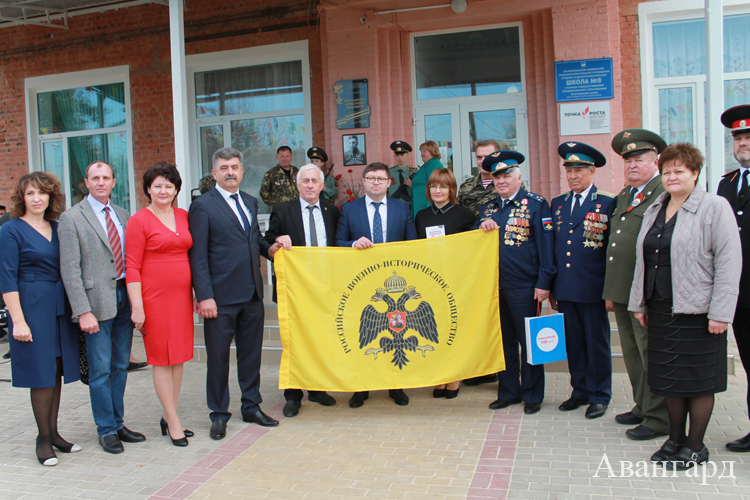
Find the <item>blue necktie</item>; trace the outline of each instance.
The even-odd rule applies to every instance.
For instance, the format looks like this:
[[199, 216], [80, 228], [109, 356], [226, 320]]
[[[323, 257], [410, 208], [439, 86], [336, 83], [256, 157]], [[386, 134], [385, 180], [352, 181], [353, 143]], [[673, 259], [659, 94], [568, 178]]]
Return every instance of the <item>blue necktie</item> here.
[[375, 213], [373, 219], [373, 243], [383, 243], [383, 231], [381, 215], [379, 213], [379, 208], [382, 202], [372, 202], [372, 204], [375, 208]]
[[238, 192], [229, 196], [234, 199], [235, 203], [236, 203], [237, 209], [240, 215], [245, 233], [248, 238], [250, 237], [250, 223], [240, 203]]

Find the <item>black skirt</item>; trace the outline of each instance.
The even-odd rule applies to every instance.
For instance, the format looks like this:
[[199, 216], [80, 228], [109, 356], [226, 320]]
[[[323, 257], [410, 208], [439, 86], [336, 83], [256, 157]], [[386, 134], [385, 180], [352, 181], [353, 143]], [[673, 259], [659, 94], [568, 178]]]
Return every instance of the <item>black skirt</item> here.
[[708, 330], [708, 321], [707, 314], [692, 315], [686, 314], [672, 315], [672, 300], [651, 300], [647, 302], [648, 310], [648, 383], [653, 393], [664, 397], [685, 398], [695, 397], [727, 391], [727, 333], [711, 334]]

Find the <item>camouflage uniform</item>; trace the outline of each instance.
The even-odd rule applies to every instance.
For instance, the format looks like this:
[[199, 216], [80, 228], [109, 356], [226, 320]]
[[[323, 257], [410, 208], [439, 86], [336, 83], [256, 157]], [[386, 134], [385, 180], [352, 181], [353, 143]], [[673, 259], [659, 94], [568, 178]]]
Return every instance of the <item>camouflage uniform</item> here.
[[268, 207], [272, 209], [274, 204], [299, 199], [299, 194], [296, 183], [296, 175], [299, 169], [292, 165], [292, 177], [279, 164], [267, 171], [263, 178], [259, 193], [261, 198]]
[[481, 175], [479, 174], [461, 183], [457, 196], [458, 200], [461, 205], [470, 209], [476, 218], [479, 216], [479, 210], [481, 206], [498, 196], [492, 181], [486, 189], [482, 185]]

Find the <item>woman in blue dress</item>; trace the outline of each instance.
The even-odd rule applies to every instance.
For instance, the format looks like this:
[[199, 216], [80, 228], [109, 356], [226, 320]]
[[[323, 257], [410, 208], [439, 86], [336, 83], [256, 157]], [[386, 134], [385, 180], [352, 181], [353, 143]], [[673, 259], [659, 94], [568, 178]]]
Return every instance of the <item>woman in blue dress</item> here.
[[52, 173], [36, 172], [21, 177], [11, 190], [12, 220], [0, 227], [0, 289], [10, 314], [10, 340], [13, 386], [30, 388], [32, 408], [38, 429], [36, 444], [37, 458], [42, 465], [51, 466], [59, 463], [52, 446], [65, 453], [81, 451], [80, 446], [67, 442], [58, 432], [58, 416], [61, 392], [61, 377], [68, 383], [80, 380], [80, 372], [77, 330], [71, 320], [71, 312], [60, 276], [60, 258], [56, 219], [64, 209], [65, 201], [59, 180]]

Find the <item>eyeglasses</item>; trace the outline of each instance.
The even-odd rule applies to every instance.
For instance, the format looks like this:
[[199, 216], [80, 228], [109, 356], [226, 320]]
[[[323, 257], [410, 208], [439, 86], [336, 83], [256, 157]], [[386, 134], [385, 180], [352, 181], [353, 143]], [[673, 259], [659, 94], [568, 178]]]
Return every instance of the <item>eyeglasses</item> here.
[[368, 182], [374, 184], [380, 184], [385, 183], [389, 181], [389, 178], [377, 177], [365, 177], [364, 179]]
[[430, 189], [437, 189], [439, 188], [444, 190], [448, 190], [450, 188], [446, 185], [431, 185], [433, 184], [427, 186]]

